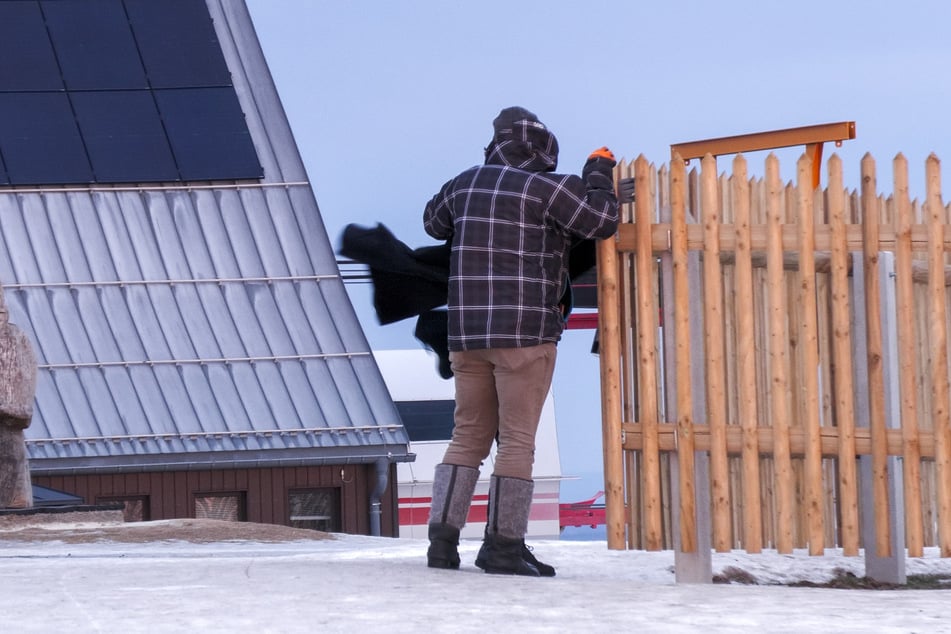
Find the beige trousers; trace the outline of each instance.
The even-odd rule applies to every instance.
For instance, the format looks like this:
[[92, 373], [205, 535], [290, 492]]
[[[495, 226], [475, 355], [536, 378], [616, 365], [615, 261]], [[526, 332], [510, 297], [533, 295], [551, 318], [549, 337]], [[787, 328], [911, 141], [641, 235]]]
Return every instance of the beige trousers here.
[[443, 459], [443, 463], [479, 468], [488, 455], [493, 441], [498, 437], [498, 447], [493, 475], [531, 480], [535, 446], [535, 438], [543, 405], [550, 387], [556, 359], [556, 346], [553, 342], [531, 347], [492, 349], [451, 352], [450, 358], [455, 380], [455, 425], [451, 441]]

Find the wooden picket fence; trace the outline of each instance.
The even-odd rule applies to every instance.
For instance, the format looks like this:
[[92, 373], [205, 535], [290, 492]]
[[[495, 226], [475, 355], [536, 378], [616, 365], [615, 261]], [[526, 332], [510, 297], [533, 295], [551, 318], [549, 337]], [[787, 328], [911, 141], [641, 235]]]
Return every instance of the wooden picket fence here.
[[[933, 155], [926, 160], [926, 200], [910, 201], [907, 162], [900, 154], [893, 162], [894, 189], [888, 197], [877, 192], [875, 161], [868, 155], [862, 160], [860, 192], [845, 190], [839, 156], [829, 157], [826, 190], [814, 188], [811, 162], [805, 155], [797, 164], [797, 183], [782, 184], [776, 156], [766, 158], [764, 178], [748, 178], [744, 156], [734, 158], [731, 175], [718, 175], [716, 159], [708, 154], [690, 173], [678, 156], [658, 170], [642, 157], [618, 167], [619, 175], [636, 178], [636, 202], [624, 206], [617, 238], [599, 243], [599, 325], [608, 548], [696, 550], [698, 514], [709, 514], [710, 542], [716, 551], [807, 548], [813, 555], [833, 546], [852, 556], [863, 548], [860, 515], [872, 504], [876, 553], [889, 556], [890, 469], [901, 471], [905, 540], [908, 556], [920, 556], [925, 546], [938, 545], [942, 556], [951, 556], [951, 399], [949, 395], [949, 211], [941, 199], [939, 161]], [[867, 496], [860, 493], [860, 463], [868, 465]], [[695, 461], [699, 455], [709, 467], [708, 478], [697, 478]], [[709, 499], [708, 510], [696, 501]]]

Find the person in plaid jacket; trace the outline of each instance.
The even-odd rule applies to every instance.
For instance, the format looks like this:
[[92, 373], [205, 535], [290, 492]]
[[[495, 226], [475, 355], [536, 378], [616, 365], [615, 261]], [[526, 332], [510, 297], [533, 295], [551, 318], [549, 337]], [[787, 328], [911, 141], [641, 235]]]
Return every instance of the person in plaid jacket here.
[[451, 241], [448, 311], [448, 345], [456, 392], [455, 425], [450, 445], [435, 471], [429, 533], [428, 566], [438, 568], [459, 568], [458, 536], [467, 518], [480, 467], [495, 440], [499, 445], [490, 482], [488, 522], [476, 565], [489, 573], [553, 577], [555, 568], [538, 561], [524, 543], [534, 486], [532, 476], [536, 431], [554, 371], [556, 349], [565, 321], [561, 303], [566, 284], [568, 250], [575, 241], [613, 237], [618, 227], [618, 205], [613, 182], [614, 156], [605, 146], [589, 155], [580, 175], [557, 173], [558, 140], [534, 114], [518, 106], [503, 109], [493, 122], [494, 135], [485, 151], [485, 163], [468, 169], [446, 183], [424, 208], [424, 228], [433, 238]]

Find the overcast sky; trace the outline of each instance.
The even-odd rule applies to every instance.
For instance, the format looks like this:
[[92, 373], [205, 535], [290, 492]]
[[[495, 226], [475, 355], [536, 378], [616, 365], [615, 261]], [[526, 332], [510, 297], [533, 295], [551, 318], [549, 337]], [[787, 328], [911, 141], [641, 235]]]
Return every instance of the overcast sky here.
[[[947, 73], [951, 65], [951, 4], [941, 0], [919, 1], [870, 0], [861, 3], [811, 0], [788, 2], [749, 0], [659, 2], [590, 0], [586, 3], [518, 0], [361, 2], [301, 0], [246, 0], [312, 183], [328, 233], [335, 242], [345, 224], [383, 222], [412, 247], [431, 243], [420, 224], [423, 206], [447, 179], [481, 160], [494, 117], [503, 106], [520, 105], [534, 111], [558, 137], [561, 149], [559, 171], [578, 173], [589, 151], [606, 144], [620, 157], [666, 163], [672, 143], [843, 120], [856, 121], [857, 138], [839, 148], [825, 147], [824, 159], [836, 151], [843, 160], [847, 188], [859, 188], [859, 161], [867, 151], [877, 159], [879, 191], [891, 191], [891, 161], [901, 151], [909, 160], [912, 197], [924, 197], [924, 161], [931, 152], [943, 159], [944, 190], [949, 191], [951, 88]], [[593, 331], [572, 331], [561, 342], [554, 386], [564, 473], [586, 476], [573, 486], [580, 494], [596, 492], [601, 465], [598, 361], [588, 353]], [[351, 286], [351, 297], [374, 349], [416, 347], [410, 320], [381, 328], [375, 322], [367, 288]], [[778, 151], [784, 179], [791, 181], [801, 149]], [[764, 153], [750, 154], [750, 174], [761, 176]], [[729, 158], [722, 158], [719, 170], [729, 169]]]

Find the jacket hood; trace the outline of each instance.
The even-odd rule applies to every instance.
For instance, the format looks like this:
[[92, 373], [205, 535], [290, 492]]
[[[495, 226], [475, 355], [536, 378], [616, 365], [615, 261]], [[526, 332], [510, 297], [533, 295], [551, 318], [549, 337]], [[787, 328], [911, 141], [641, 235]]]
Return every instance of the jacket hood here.
[[557, 139], [533, 113], [521, 107], [510, 107], [502, 110], [493, 122], [494, 136], [485, 150], [485, 164], [502, 165], [537, 172], [554, 171], [557, 166], [558, 146]]

